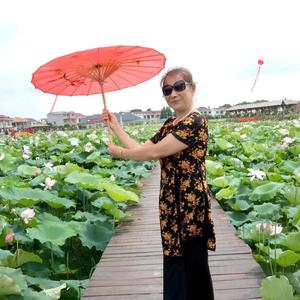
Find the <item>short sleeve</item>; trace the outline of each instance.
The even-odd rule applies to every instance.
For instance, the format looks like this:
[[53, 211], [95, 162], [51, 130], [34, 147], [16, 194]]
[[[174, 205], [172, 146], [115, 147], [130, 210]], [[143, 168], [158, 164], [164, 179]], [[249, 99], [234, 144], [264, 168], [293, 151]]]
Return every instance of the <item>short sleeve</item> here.
[[159, 142], [159, 141], [163, 139], [164, 135], [163, 137], [163, 134], [166, 124], [168, 124], [170, 122], [171, 118], [169, 118], [157, 132], [154, 136], [150, 138], [150, 141], [154, 143], [155, 144]]
[[173, 136], [180, 141], [185, 144], [189, 146], [192, 146], [198, 143], [199, 144], [203, 146], [207, 146], [208, 138], [208, 129], [207, 118], [197, 113], [198, 114], [193, 114], [183, 120], [182, 121], [178, 126], [172, 133]]

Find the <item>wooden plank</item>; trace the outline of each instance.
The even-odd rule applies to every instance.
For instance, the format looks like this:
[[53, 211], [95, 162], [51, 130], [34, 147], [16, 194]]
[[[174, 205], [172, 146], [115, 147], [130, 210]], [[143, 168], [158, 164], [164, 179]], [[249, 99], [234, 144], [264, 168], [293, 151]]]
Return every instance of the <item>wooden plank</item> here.
[[[162, 261], [162, 252], [160, 236], [158, 203], [159, 185], [159, 168], [156, 168], [151, 176], [143, 181], [141, 205], [129, 207], [129, 211], [132, 216], [131, 220], [119, 225], [115, 234], [111, 240], [94, 272], [82, 300], [162, 300], [162, 282], [163, 278]], [[216, 300], [260, 300], [259, 287], [264, 275], [260, 267], [253, 259], [250, 248], [238, 236], [234, 228], [230, 223], [227, 216], [216, 201], [212, 205], [217, 241], [217, 252], [209, 252], [209, 260]]]

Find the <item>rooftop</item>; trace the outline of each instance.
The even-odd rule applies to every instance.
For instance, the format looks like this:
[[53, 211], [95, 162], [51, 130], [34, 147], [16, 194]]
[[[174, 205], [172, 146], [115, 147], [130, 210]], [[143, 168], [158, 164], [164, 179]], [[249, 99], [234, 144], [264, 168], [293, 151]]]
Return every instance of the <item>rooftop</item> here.
[[290, 100], [284, 99], [282, 100], [278, 100], [262, 102], [252, 103], [248, 104], [236, 105], [230, 108], [226, 109], [226, 111], [233, 111], [237, 110], [250, 109], [266, 107], [278, 106], [285, 105], [297, 104], [300, 103], [300, 101]]

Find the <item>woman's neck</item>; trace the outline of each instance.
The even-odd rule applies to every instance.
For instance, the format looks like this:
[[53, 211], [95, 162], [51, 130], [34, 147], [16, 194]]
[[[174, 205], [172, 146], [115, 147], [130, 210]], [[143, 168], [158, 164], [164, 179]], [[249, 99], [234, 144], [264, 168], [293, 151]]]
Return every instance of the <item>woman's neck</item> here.
[[176, 112], [175, 115], [176, 113], [176, 118], [174, 119], [173, 124], [176, 124], [187, 116], [196, 109], [193, 106], [189, 108], [189, 109], [182, 112]]

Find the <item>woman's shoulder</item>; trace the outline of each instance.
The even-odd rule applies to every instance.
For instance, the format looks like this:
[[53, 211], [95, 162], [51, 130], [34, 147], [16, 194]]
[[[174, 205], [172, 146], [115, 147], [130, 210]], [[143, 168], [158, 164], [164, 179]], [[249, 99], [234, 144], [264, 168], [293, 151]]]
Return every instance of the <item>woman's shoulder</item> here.
[[163, 124], [163, 126], [165, 126], [173, 122], [175, 118], [174, 116], [172, 117], [170, 117], [166, 120], [165, 121]]
[[195, 110], [183, 121], [186, 121], [187, 123], [191, 123], [191, 122], [196, 124], [200, 124], [204, 122], [207, 122], [207, 117], [200, 112], [201, 111]]

